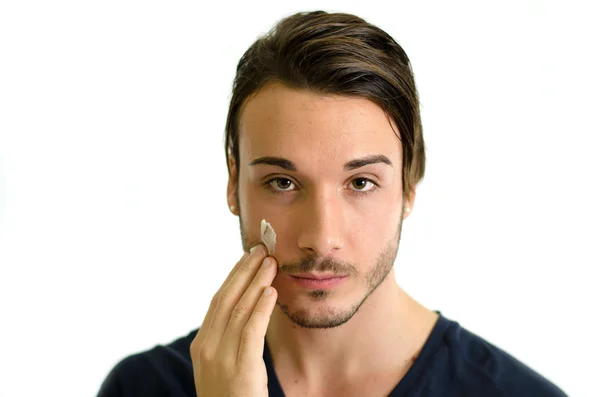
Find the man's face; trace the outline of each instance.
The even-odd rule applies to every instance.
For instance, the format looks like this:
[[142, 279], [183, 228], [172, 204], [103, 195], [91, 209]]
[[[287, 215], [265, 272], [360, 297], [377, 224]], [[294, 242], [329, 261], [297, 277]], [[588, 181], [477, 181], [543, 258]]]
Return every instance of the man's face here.
[[[368, 296], [388, 277], [393, 277], [392, 267], [397, 253], [403, 216], [402, 153], [397, 128], [377, 105], [367, 99], [321, 96], [305, 91], [296, 91], [279, 84], [270, 84], [247, 102], [241, 112], [239, 141], [240, 161], [238, 168], [233, 167], [228, 187], [228, 204], [238, 206], [242, 239], [245, 250], [260, 242], [260, 223], [263, 218], [272, 225], [277, 234], [277, 244], [273, 255], [281, 265], [273, 284], [278, 292], [278, 305], [291, 320], [302, 327], [321, 328], [338, 326], [349, 320]], [[310, 273], [310, 277], [343, 276], [340, 280], [317, 284], [293, 276]]]

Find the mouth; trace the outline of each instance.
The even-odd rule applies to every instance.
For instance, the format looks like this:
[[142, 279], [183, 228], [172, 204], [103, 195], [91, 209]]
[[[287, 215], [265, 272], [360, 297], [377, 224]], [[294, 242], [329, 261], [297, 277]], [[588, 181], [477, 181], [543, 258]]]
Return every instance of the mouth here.
[[314, 289], [325, 289], [334, 287], [342, 283], [346, 279], [346, 275], [333, 274], [317, 273], [306, 273], [304, 274], [290, 275], [290, 278], [297, 284], [305, 288]]

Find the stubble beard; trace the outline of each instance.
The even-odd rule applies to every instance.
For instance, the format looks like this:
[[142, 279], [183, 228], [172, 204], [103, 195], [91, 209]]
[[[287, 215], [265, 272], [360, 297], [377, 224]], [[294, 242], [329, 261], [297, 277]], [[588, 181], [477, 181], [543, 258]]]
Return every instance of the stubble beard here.
[[[338, 274], [347, 274], [351, 276], [358, 276], [364, 280], [366, 292], [360, 300], [349, 309], [343, 309], [329, 307], [317, 313], [312, 313], [306, 309], [291, 310], [287, 304], [282, 304], [278, 299], [277, 304], [280, 309], [293, 323], [302, 328], [323, 329], [338, 327], [346, 323], [355, 315], [366, 300], [382, 283], [388, 276], [392, 269], [399, 249], [403, 221], [401, 216], [396, 234], [380, 252], [373, 267], [362, 277], [353, 264], [340, 261], [330, 258], [317, 262], [314, 257], [308, 257], [299, 262], [291, 264], [280, 264], [279, 272], [287, 274], [302, 273], [314, 271], [321, 272], [328, 271]], [[327, 290], [311, 290], [310, 297], [313, 302], [325, 301], [331, 293]], [[244, 250], [247, 251], [251, 246], [245, 230], [241, 212], [239, 218], [241, 239]]]

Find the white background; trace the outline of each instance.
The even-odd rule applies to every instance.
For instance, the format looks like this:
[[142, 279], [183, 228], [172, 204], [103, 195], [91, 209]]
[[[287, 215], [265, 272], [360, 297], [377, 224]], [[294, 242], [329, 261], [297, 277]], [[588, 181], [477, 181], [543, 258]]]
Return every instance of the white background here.
[[442, 1], [330, 1], [218, 3], [137, 1], [3, 1], [0, 11], [0, 396], [94, 396], [108, 371], [124, 356], [173, 340], [200, 326], [210, 298], [241, 253], [237, 219], [229, 213], [225, 200], [226, 166], [222, 145], [224, 125], [236, 64], [245, 49], [280, 18], [297, 11], [319, 9], [355, 13], [386, 30], [404, 47], [412, 61], [421, 98], [428, 161], [425, 181], [419, 186], [415, 211], [406, 223], [396, 268], [399, 283], [414, 297], [516, 356], [574, 396], [598, 396], [598, 277], [591, 274], [600, 263], [598, 244], [599, 103], [598, 18], [593, 1], [505, 1], [493, 6], [488, 2]]

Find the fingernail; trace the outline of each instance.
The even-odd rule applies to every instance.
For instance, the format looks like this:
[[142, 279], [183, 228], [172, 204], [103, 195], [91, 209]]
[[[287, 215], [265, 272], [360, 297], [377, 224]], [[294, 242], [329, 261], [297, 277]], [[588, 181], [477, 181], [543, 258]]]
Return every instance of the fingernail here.
[[272, 288], [270, 287], [266, 287], [264, 291], [264, 295], [267, 296], [271, 294], [272, 292]]
[[263, 262], [262, 266], [264, 267], [268, 267], [271, 263], [271, 261], [269, 257], [268, 257], [264, 259]]
[[260, 248], [261, 245], [259, 245], [261, 244], [257, 245], [253, 247], [250, 249], [250, 253], [254, 253], [258, 248]]

